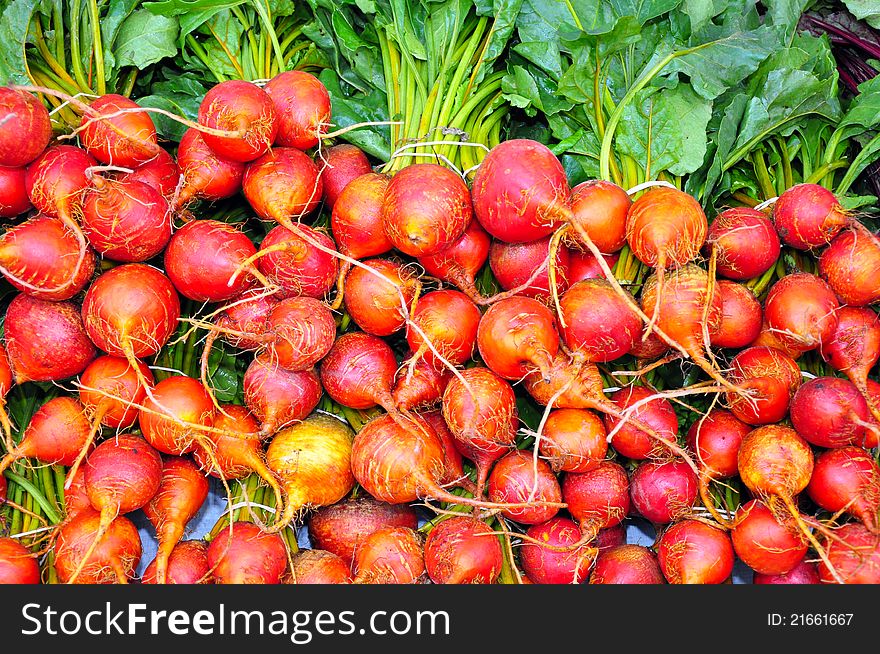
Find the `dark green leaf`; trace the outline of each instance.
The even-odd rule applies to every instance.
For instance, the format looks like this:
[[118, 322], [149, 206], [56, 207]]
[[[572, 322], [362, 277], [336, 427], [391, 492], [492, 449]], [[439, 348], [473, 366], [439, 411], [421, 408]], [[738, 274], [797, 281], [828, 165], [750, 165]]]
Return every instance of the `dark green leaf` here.
[[29, 84], [25, 60], [25, 44], [27, 37], [29, 24], [35, 7], [39, 4], [38, 0], [12, 0], [5, 8], [0, 15], [0, 84], [12, 83]]
[[132, 65], [142, 69], [167, 57], [173, 57], [177, 52], [178, 22], [176, 18], [156, 15], [142, 9], [131, 14], [125, 21], [120, 29], [115, 45], [115, 55], [118, 66]]

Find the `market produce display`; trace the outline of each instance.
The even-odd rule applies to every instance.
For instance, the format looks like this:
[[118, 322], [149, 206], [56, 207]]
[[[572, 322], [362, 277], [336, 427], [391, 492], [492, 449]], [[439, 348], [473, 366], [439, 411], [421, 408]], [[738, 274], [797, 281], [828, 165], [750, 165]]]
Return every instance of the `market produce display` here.
[[[880, 166], [880, 15], [865, 3], [627, 0], [444, 0], [428, 2], [114, 0], [61, 2], [10, 0], [0, 6], [0, 313], [0, 583], [729, 584], [737, 565], [753, 583], [880, 583], [880, 317], [880, 240], [876, 232]], [[192, 527], [211, 497], [226, 507], [207, 531]], [[632, 541], [632, 524], [654, 534], [650, 546]]]

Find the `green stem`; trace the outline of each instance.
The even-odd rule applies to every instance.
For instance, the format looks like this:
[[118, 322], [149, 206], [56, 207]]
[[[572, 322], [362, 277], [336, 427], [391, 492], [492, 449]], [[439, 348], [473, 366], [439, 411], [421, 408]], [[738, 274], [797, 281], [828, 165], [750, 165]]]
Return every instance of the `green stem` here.
[[752, 155], [752, 159], [757, 179], [763, 195], [763, 199], [766, 200], [776, 196], [776, 190], [770, 177], [762, 151], [756, 150]]
[[264, 30], [268, 33], [274, 54], [276, 63], [280, 70], [284, 70], [284, 63], [283, 50], [278, 40], [273, 24], [268, 3], [268, 0], [254, 0], [253, 5], [255, 10], [264, 24]]
[[53, 5], [52, 17], [54, 34], [55, 59], [62, 69], [66, 70], [67, 66], [66, 59], [66, 51], [64, 22], [62, 8], [63, 2], [55, 2]]
[[100, 17], [97, 2], [97, 0], [90, 0], [89, 7], [92, 32], [94, 57], [95, 61], [96, 79], [96, 86], [98, 95], [104, 95], [106, 92], [106, 84], [103, 51], [102, 35], [100, 29]]
[[[186, 43], [196, 56], [214, 77], [217, 83], [226, 81], [226, 77], [213, 67], [212, 62], [203, 46], [191, 34], [186, 35]], [[231, 55], [226, 49], [225, 51], [233, 66], [239, 71], [241, 71], [241, 66]], [[243, 72], [239, 74], [243, 77]]]
[[70, 19], [70, 41], [71, 61], [74, 78], [79, 86], [79, 90], [85, 92], [91, 92], [91, 88], [84, 74], [82, 63], [80, 41], [80, 28], [81, 6], [80, 0], [71, 0]]
[[810, 176], [804, 180], [804, 183], [813, 184], [817, 184], [821, 182], [826, 182], [829, 180], [823, 179], [833, 171], [838, 169], [845, 168], [849, 165], [849, 162], [845, 160], [836, 160], [822, 165], [814, 170]]
[[45, 496], [37, 490], [37, 488], [29, 481], [20, 475], [9, 470], [4, 473], [9, 480], [14, 482], [31, 495], [34, 499], [41, 507], [47, 516], [54, 525], [61, 521], [61, 517], [58, 513], [51, 505]]
[[880, 140], [880, 134], [873, 137], [868, 143], [864, 144], [862, 149], [852, 162], [840, 183], [835, 190], [836, 194], [841, 195], [846, 193], [861, 171], [860, 169], [863, 161], [869, 156], [873, 156], [872, 150]]

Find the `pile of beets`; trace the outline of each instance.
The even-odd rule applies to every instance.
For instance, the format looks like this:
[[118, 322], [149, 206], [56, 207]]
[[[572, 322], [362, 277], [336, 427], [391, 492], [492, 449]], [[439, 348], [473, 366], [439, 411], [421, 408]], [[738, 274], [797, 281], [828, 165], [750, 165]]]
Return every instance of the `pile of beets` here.
[[[880, 386], [868, 376], [880, 356], [880, 241], [821, 186], [801, 183], [761, 210], [741, 206], [720, 211], [711, 224], [697, 200], [662, 181], [630, 193], [604, 180], [569, 186], [563, 167], [547, 146], [527, 139], [508, 140], [487, 152], [471, 179], [437, 163], [413, 163], [389, 178], [352, 144], [332, 145], [329, 93], [311, 74], [285, 71], [264, 85], [229, 80], [210, 89], [189, 127], [173, 154], [160, 145], [151, 111], [118, 94], [69, 102], [83, 117], [74, 134], [55, 135], [37, 87], [0, 87], [0, 214], [9, 222], [0, 239], [0, 273], [19, 292], [7, 300], [0, 353], [0, 398], [15, 385], [52, 381], [69, 390], [42, 404], [25, 426], [2, 414], [3, 470], [16, 463], [65, 466], [64, 516], [35, 548], [25, 548], [14, 533], [0, 540], [0, 582], [37, 583], [53, 574], [62, 583], [719, 583], [729, 582], [737, 559], [753, 570], [755, 583], [880, 583], [880, 467]], [[182, 540], [213, 486], [256, 474], [273, 493], [272, 520], [232, 520], [206, 540]], [[184, 321], [203, 333], [201, 379], [175, 373], [157, 382], [151, 367]], [[209, 356], [218, 339], [249, 357], [239, 404], [220, 404], [210, 383]], [[198, 217], [208, 205], [241, 195], [253, 216], [247, 223], [271, 225], [257, 245], [240, 225]], [[139, 579], [142, 543], [129, 514], [140, 509], [157, 530], [158, 554]], [[652, 388], [644, 376], [662, 365], [694, 371], [694, 382], [679, 388]], [[642, 284], [618, 281], [613, 270], [625, 246], [648, 272]], [[626, 543], [626, 525], [638, 517], [657, 530], [653, 547]], [[785, 247], [817, 260], [816, 273], [786, 271], [780, 256]], [[803, 373], [797, 359], [814, 349], [838, 376]], [[355, 426], [318, 407], [323, 398], [369, 419]], [[305, 523], [312, 549], [297, 551], [283, 535]], [[738, 506], [718, 501], [727, 483], [743, 490]], [[200, 304], [198, 315], [181, 315], [181, 297]], [[541, 419], [527, 428], [519, 417], [528, 405]], [[754, 295], [754, 279], [772, 280]]]

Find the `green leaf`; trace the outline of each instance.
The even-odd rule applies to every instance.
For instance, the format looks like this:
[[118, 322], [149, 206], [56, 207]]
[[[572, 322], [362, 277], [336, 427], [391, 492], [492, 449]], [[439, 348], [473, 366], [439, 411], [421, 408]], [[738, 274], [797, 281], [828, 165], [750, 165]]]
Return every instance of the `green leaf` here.
[[711, 114], [711, 102], [702, 98], [686, 85], [680, 85], [673, 89], [664, 89], [659, 91], [645, 90], [640, 93], [635, 102], [627, 107], [617, 133], [617, 150], [634, 158], [647, 171], [650, 157], [650, 178], [655, 178], [660, 171], [667, 171], [674, 175], [685, 175], [698, 169], [703, 163], [707, 147], [707, 135], [706, 130]]
[[653, 19], [661, 16], [671, 11], [679, 6], [683, 0], [611, 0], [610, 3], [618, 16], [631, 16], [636, 18], [640, 24], [644, 24]]
[[[339, 83], [339, 79], [331, 70], [324, 70], [319, 77], [329, 92], [333, 111], [332, 118], [336, 128], [342, 128], [356, 123], [389, 120], [386, 97], [383, 92], [375, 89], [366, 94], [359, 93], [349, 96], [344, 92]], [[371, 126], [350, 131], [343, 136], [345, 140], [358, 146], [365, 152], [383, 161], [388, 161], [391, 154], [389, 126]]]
[[706, 29], [696, 40], [701, 44], [695, 52], [681, 56], [672, 61], [663, 74], [667, 75], [674, 72], [683, 72], [689, 76], [691, 85], [698, 94], [707, 99], [714, 99], [730, 88], [736, 85], [757, 70], [759, 66], [774, 50], [779, 42], [776, 30], [769, 27], [762, 27], [749, 32], [735, 32], [731, 34], [724, 34], [721, 28], [713, 28]]
[[[156, 82], [152, 85], [153, 94], [138, 98], [137, 102], [143, 106], [163, 109], [192, 120], [197, 119], [199, 105], [208, 89], [193, 73], [176, 74], [165, 68], [162, 75], [166, 78]], [[175, 142], [179, 141], [188, 128], [177, 121], [158, 114], [151, 114], [157, 130], [161, 137]]]
[[782, 26], [786, 37], [786, 42], [794, 34], [801, 16], [808, 5], [811, 4], [811, 0], [762, 0], [767, 7], [767, 15], [768, 23], [774, 25]]
[[876, 0], [843, 0], [844, 4], [855, 17], [860, 20], [864, 20], [872, 27], [876, 29], [880, 29], [880, 3]]
[[115, 54], [118, 66], [133, 65], [141, 70], [167, 57], [173, 57], [177, 52], [178, 23], [177, 18], [155, 15], [146, 10], [142, 9], [131, 14], [121, 27], [115, 45]]
[[25, 48], [31, 16], [39, 2], [38, 0], [12, 0], [5, 8], [0, 16], [0, 84], [14, 83], [25, 84], [30, 83], [25, 60]]

